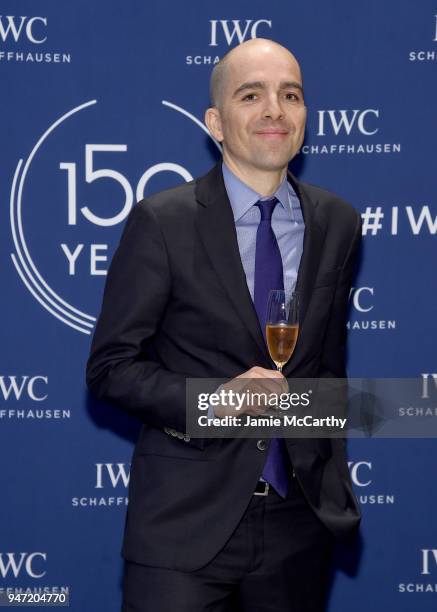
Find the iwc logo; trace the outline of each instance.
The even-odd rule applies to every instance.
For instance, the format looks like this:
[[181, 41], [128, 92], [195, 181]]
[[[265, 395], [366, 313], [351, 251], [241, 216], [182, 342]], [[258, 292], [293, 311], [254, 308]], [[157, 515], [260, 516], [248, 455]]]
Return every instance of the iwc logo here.
[[421, 580], [401, 583], [398, 584], [398, 592], [403, 593], [437, 593], [437, 548], [423, 548], [418, 551], [417, 558], [420, 571]]
[[25, 64], [71, 63], [71, 54], [57, 50], [47, 49], [48, 31], [48, 19], [44, 16], [28, 16], [0, 15], [0, 41], [3, 47], [0, 51], [0, 63], [27, 63]]
[[352, 306], [351, 311], [351, 317], [347, 324], [347, 329], [355, 331], [387, 331], [396, 329], [396, 320], [392, 319], [378, 319], [372, 316], [375, 306], [375, 288], [368, 286], [362, 286], [360, 287], [352, 287], [350, 291], [350, 301]]
[[316, 116], [309, 116], [309, 143], [303, 145], [300, 152], [305, 155], [375, 155], [401, 153], [401, 143], [382, 142], [379, 138], [379, 133], [381, 129], [381, 121], [383, 114], [379, 108], [369, 108], [345, 109], [323, 109], [317, 110]]
[[[128, 498], [126, 494], [129, 483], [130, 475], [130, 464], [126, 463], [95, 463], [94, 489], [98, 490], [92, 495], [88, 495], [76, 496], [72, 498], [71, 503], [72, 507], [77, 508], [92, 508], [97, 509], [115, 507], [124, 507], [128, 505]], [[104, 495], [109, 491], [110, 495]]]
[[[219, 52], [222, 56], [228, 51], [231, 46], [240, 44], [247, 40], [259, 37], [271, 38], [270, 31], [272, 27], [272, 19], [261, 18], [263, 19], [215, 19], [209, 20], [209, 38], [208, 49], [190, 54], [185, 56], [185, 64], [190, 66], [207, 65], [214, 65], [220, 61], [220, 57]], [[212, 50], [215, 54], [210, 54]]]

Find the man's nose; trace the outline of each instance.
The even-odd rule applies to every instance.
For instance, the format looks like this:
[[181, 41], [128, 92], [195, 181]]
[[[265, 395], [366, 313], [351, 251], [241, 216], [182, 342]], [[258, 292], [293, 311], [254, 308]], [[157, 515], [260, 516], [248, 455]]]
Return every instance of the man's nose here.
[[266, 101], [263, 114], [264, 118], [269, 118], [273, 120], [277, 120], [284, 117], [284, 110], [280, 101], [276, 95], [273, 95], [266, 97]]

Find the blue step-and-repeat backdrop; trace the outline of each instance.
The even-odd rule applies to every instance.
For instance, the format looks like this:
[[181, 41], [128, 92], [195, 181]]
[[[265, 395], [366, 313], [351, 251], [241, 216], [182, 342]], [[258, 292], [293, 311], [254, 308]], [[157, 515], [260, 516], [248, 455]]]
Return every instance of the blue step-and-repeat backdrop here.
[[[301, 179], [335, 191], [359, 209], [363, 218], [363, 253], [350, 301], [348, 372], [353, 377], [419, 377], [434, 409], [422, 418], [437, 418], [436, 310], [437, 306], [436, 256], [437, 212], [437, 4], [431, 0], [370, 0], [363, 2], [308, 0], [186, 2], [3, 0], [0, 7], [1, 162], [0, 167], [1, 356], [0, 376], [0, 589], [70, 590], [73, 611], [114, 612], [120, 608], [122, 561], [119, 554], [126, 509], [130, 459], [139, 424], [110, 406], [93, 401], [85, 387], [84, 370], [109, 264], [131, 205], [146, 195], [205, 173], [220, 155], [202, 123], [208, 100], [208, 80], [213, 64], [234, 45], [253, 37], [272, 38], [294, 51], [302, 65], [308, 108], [306, 142], [291, 167]], [[363, 513], [362, 535], [354, 548], [340, 552], [330, 599], [329, 612], [413, 611], [431, 612], [437, 610], [437, 441], [433, 439], [362, 439], [349, 442], [350, 470]], [[404, 418], [416, 411], [410, 405]]]

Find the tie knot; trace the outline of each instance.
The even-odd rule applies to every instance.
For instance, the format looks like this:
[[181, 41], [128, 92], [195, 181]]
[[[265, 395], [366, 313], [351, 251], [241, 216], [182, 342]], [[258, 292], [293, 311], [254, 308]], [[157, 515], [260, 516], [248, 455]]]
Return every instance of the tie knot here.
[[259, 208], [261, 215], [261, 221], [267, 221], [271, 222], [272, 215], [275, 208], [279, 200], [275, 197], [265, 200], [259, 200], [255, 205]]

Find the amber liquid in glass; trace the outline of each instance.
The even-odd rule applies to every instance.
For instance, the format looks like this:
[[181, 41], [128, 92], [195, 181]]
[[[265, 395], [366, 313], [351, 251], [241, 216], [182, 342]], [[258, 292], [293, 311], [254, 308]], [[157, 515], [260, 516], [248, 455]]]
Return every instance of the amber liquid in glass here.
[[267, 323], [266, 330], [267, 342], [270, 355], [279, 371], [281, 371], [284, 364], [288, 362], [294, 350], [297, 341], [299, 326], [297, 325], [292, 325], [285, 323], [271, 324]]

